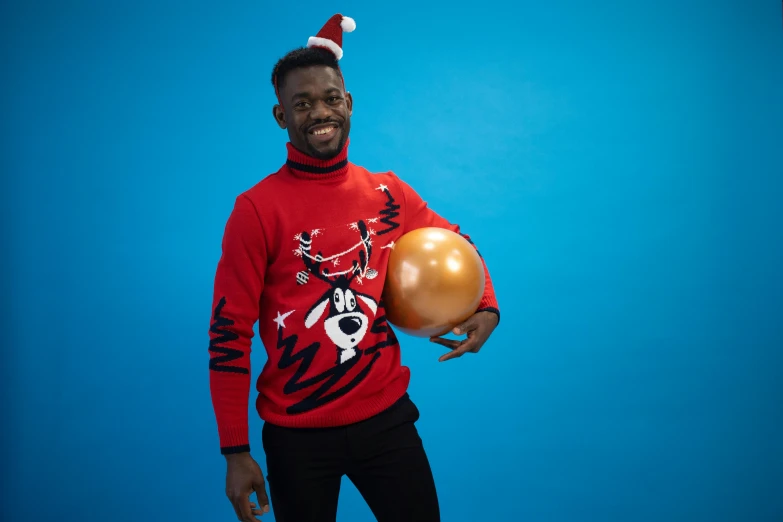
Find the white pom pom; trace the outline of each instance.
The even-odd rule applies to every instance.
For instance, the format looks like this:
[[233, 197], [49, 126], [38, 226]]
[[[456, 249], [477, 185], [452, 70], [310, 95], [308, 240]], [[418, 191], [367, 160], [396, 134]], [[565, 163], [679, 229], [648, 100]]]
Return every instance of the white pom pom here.
[[356, 29], [356, 23], [352, 18], [344, 16], [341, 21], [341, 27], [344, 32], [350, 33]]

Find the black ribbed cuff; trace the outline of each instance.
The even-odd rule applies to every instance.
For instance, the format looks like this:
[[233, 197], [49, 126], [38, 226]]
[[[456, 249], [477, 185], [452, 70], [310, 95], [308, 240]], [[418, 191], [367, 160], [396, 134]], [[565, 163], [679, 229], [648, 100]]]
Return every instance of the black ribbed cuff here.
[[246, 452], [250, 452], [250, 448], [249, 443], [245, 445], [236, 446], [228, 447], [221, 447], [220, 450], [221, 454], [224, 455], [240, 453]]
[[500, 312], [498, 308], [492, 307], [487, 307], [477, 310], [477, 312], [481, 312], [483, 312], [481, 311], [495, 313], [498, 317], [498, 325], [500, 321]]

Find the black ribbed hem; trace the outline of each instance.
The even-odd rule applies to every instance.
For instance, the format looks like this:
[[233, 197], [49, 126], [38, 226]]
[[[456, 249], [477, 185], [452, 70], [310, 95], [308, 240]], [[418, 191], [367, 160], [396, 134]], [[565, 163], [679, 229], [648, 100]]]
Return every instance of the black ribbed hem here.
[[222, 455], [234, 454], [239, 453], [250, 452], [250, 448], [249, 444], [245, 445], [229, 447], [221, 447], [220, 450]]
[[485, 307], [485, 308], [478, 309], [477, 312], [482, 312], [482, 311], [494, 313], [498, 316], [498, 325], [500, 321], [500, 312], [498, 308], [492, 307]]

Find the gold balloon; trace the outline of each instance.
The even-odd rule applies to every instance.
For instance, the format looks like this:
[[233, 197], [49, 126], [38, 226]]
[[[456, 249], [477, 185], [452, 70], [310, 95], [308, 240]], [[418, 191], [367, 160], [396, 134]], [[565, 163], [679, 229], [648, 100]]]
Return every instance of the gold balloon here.
[[485, 276], [482, 261], [474, 247], [462, 236], [448, 229], [429, 227], [409, 231], [397, 241], [391, 251], [383, 295], [388, 321], [404, 333], [418, 337], [428, 337], [444, 335], [460, 323], [475, 313], [482, 297], [485, 285]]

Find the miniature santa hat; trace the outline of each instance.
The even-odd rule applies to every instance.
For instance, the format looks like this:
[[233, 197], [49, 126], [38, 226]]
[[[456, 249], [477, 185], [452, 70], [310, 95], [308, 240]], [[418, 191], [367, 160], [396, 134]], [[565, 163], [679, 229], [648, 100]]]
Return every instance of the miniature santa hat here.
[[355, 31], [356, 25], [355, 21], [351, 18], [343, 16], [340, 14], [335, 14], [329, 19], [316, 36], [311, 36], [308, 40], [307, 47], [320, 47], [331, 51], [336, 57], [338, 61], [343, 57], [342, 45], [342, 33]]

